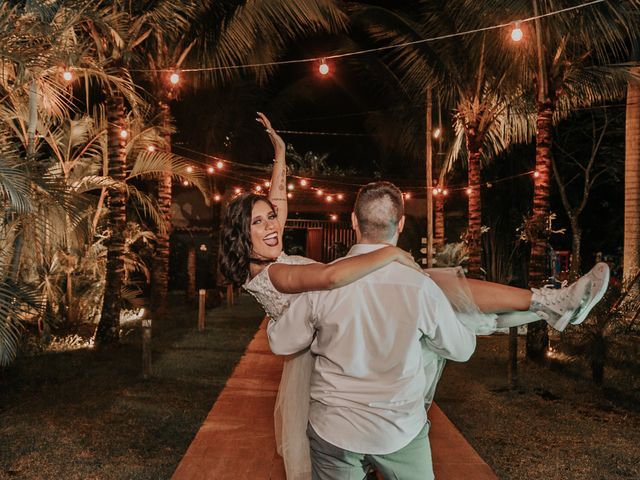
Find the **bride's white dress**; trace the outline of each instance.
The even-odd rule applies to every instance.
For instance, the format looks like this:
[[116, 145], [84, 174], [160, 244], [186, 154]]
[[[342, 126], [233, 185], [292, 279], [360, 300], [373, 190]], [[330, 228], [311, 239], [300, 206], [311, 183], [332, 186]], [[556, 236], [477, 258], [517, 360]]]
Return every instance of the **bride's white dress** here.
[[[309, 405], [309, 390], [313, 359], [308, 348], [296, 354], [288, 357], [285, 361], [274, 412], [275, 430], [278, 452], [284, 459], [287, 480], [311, 480], [311, 470], [309, 445], [306, 433]], [[451, 276], [449, 280], [456, 279], [442, 284], [436, 281], [451, 303], [459, 319], [470, 329], [478, 334], [488, 334], [496, 330], [496, 315], [481, 313], [472, 300], [462, 269], [458, 268], [437, 268], [439, 278], [444, 274]], [[276, 290], [268, 276], [268, 266], [243, 286], [260, 304], [271, 319], [277, 321], [286, 310], [291, 302], [300, 294], [284, 294]], [[423, 347], [423, 361], [426, 377], [431, 379], [425, 392], [425, 404], [430, 405], [433, 399], [437, 382], [442, 372], [445, 360], [428, 349]], [[275, 262], [296, 265], [315, 263], [310, 259], [299, 256], [290, 256], [282, 253]]]

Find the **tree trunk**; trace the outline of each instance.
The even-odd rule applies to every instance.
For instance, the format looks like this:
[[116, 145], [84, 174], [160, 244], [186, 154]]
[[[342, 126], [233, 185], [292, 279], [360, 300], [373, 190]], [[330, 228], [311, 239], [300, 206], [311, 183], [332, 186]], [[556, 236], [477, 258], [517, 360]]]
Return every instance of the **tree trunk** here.
[[[532, 241], [529, 268], [528, 282], [530, 287], [540, 287], [546, 282], [548, 231], [547, 224], [550, 208], [549, 196], [550, 192], [550, 175], [553, 137], [552, 136], [554, 103], [547, 99], [543, 102], [538, 102], [538, 107], [536, 142], [536, 160], [534, 182], [533, 216], [534, 234]], [[543, 359], [548, 343], [548, 336], [546, 323], [542, 322], [528, 324], [526, 348], [528, 358], [539, 360]]]
[[[151, 292], [151, 307], [154, 319], [163, 318], [166, 314], [169, 274], [170, 237], [171, 233], [172, 177], [170, 173], [164, 173], [158, 182], [157, 189], [157, 197], [159, 208], [165, 223], [165, 231], [158, 230], [156, 233], [157, 239], [156, 250], [152, 263]], [[169, 151], [171, 150], [171, 140], [169, 132], [166, 127], [168, 126], [170, 113], [168, 104], [163, 102], [160, 106], [164, 131], [165, 148]]]
[[444, 195], [441, 193], [435, 197], [435, 219], [434, 240], [434, 244], [439, 247], [443, 246], [445, 242], [444, 210]]
[[[625, 200], [624, 223], [624, 245], [623, 278], [626, 283], [634, 278], [640, 268], [640, 82], [628, 82], [627, 97], [625, 139]], [[636, 75], [640, 75], [640, 66], [631, 69]]]
[[570, 222], [572, 231], [572, 248], [571, 261], [568, 279], [571, 282], [575, 281], [580, 275], [581, 265], [581, 242], [582, 230], [580, 226], [579, 221], [576, 214], [576, 216], [570, 218]]
[[481, 247], [481, 191], [480, 187], [481, 141], [473, 132], [467, 131], [468, 167], [468, 184], [471, 189], [469, 193], [468, 208], [468, 230], [467, 235], [469, 252], [468, 273], [470, 278], [482, 278]]
[[[107, 262], [106, 267], [105, 290], [101, 316], [95, 336], [96, 347], [103, 347], [119, 343], [119, 323], [121, 307], [121, 292], [124, 276], [124, 250], [125, 244], [124, 233], [126, 225], [126, 192], [123, 185], [111, 189], [109, 193], [109, 203], [108, 222], [110, 234], [107, 244]], [[108, 127], [108, 151], [109, 165], [108, 172], [111, 179], [124, 184], [126, 171], [125, 141], [121, 136], [121, 132], [124, 128], [124, 99], [118, 92], [109, 96], [107, 103]]]

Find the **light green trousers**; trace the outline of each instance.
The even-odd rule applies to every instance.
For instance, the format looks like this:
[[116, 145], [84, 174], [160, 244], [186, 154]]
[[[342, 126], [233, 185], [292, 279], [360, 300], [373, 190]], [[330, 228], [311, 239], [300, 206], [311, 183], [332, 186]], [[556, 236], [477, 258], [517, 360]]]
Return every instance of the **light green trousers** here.
[[370, 469], [374, 468], [380, 472], [385, 480], [433, 480], [434, 476], [428, 434], [428, 425], [427, 423], [414, 439], [407, 445], [398, 451], [383, 455], [361, 454], [342, 449], [324, 440], [308, 424], [307, 433], [310, 443], [313, 480], [362, 480]]

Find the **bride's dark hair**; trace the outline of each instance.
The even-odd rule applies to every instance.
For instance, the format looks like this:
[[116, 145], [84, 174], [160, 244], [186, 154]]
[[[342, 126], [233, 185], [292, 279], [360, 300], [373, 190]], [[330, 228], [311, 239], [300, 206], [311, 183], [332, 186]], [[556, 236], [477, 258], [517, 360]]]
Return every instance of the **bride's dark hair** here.
[[227, 207], [226, 217], [221, 229], [220, 271], [230, 281], [236, 284], [244, 284], [249, 276], [249, 266], [251, 262], [251, 255], [252, 247], [250, 229], [253, 208], [256, 202], [261, 201], [265, 202], [275, 211], [274, 206], [266, 196], [249, 193], [244, 193], [232, 200]]

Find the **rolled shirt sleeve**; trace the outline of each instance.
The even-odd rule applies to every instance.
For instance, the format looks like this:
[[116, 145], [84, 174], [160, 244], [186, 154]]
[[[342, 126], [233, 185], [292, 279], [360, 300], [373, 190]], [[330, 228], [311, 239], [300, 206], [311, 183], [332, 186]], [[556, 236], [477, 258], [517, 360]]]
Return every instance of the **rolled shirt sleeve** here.
[[440, 288], [429, 278], [420, 298], [423, 303], [423, 311], [427, 312], [422, 321], [422, 327], [423, 339], [430, 350], [447, 359], [462, 362], [467, 361], [475, 351], [476, 341], [475, 334], [464, 325], [457, 317], [450, 303]]
[[267, 333], [270, 346], [273, 353], [279, 355], [288, 355], [296, 353], [310, 346], [314, 338], [315, 330], [313, 322], [313, 307], [311, 297], [314, 293], [304, 293], [296, 296], [290, 303], [288, 307], [280, 318], [276, 320], [272, 319], [268, 322]]

